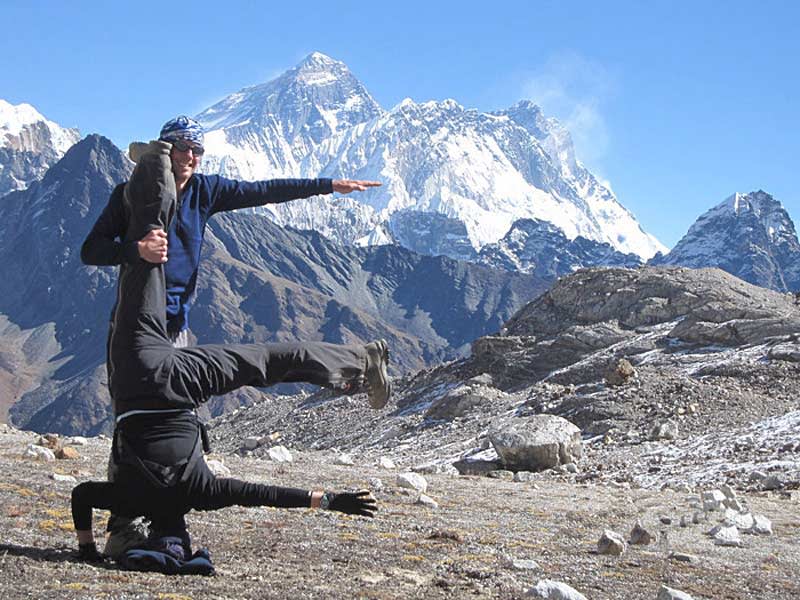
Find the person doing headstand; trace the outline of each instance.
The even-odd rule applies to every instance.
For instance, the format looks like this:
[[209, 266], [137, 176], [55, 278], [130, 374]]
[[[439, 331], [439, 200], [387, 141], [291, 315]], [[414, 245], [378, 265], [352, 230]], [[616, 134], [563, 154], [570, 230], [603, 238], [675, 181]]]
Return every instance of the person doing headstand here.
[[[388, 346], [383, 339], [364, 345], [341, 345], [319, 342], [256, 344], [224, 344], [174, 348], [167, 329], [164, 265], [141, 260], [121, 266], [113, 333], [109, 342], [110, 360], [116, 365], [110, 385], [116, 419], [112, 450], [119, 471], [113, 482], [83, 482], [72, 491], [72, 514], [82, 558], [98, 557], [92, 530], [92, 508], [105, 509], [126, 517], [145, 516], [151, 519], [155, 529], [174, 527], [189, 510], [212, 510], [232, 505], [325, 508], [372, 518], [378, 506], [369, 491], [334, 493], [263, 485], [214, 476], [203, 459], [203, 434], [194, 409], [214, 395], [224, 394], [247, 385], [263, 387], [281, 382], [304, 382], [351, 391], [365, 388], [372, 407], [384, 407], [392, 393], [388, 370]], [[176, 189], [170, 161], [171, 144], [160, 140], [132, 147], [131, 155], [138, 162], [124, 190], [125, 210], [129, 213], [126, 239], [136, 240], [157, 229], [166, 230], [176, 210]]]

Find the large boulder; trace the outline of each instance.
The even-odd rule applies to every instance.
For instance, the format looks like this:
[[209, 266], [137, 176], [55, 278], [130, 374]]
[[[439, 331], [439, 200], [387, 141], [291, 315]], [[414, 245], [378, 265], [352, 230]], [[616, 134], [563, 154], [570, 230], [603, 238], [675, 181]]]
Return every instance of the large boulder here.
[[506, 468], [516, 471], [540, 471], [563, 464], [574, 463], [582, 454], [581, 430], [566, 419], [553, 415], [541, 414], [525, 417], [514, 417], [499, 419], [493, 422], [489, 432], [489, 439], [503, 462]]

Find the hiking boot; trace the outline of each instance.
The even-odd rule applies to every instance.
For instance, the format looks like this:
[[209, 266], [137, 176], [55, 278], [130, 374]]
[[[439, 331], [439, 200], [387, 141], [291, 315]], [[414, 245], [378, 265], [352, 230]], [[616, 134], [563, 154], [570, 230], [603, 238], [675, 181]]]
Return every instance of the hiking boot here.
[[170, 157], [171, 145], [167, 142], [156, 140], [146, 144], [137, 141], [129, 145], [129, 155], [133, 161], [137, 163], [132, 174], [123, 191], [123, 201], [128, 219], [128, 228], [125, 235], [125, 241], [141, 240], [151, 229], [162, 229], [166, 231], [175, 210], [177, 195]]
[[369, 404], [374, 409], [380, 409], [386, 406], [391, 394], [392, 388], [387, 368], [389, 357], [388, 346], [385, 340], [381, 339], [365, 345], [367, 356], [366, 362], [365, 379]]
[[112, 558], [116, 559], [121, 556], [129, 549], [144, 547], [148, 537], [148, 526], [144, 519], [140, 517], [131, 520], [120, 516], [114, 516], [114, 523], [113, 528], [108, 534], [104, 549], [104, 554]]

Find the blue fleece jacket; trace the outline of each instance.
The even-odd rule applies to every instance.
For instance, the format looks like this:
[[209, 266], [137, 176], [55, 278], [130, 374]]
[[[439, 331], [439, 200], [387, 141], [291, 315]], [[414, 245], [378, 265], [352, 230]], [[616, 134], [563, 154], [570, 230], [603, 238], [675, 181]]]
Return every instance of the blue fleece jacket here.
[[[167, 288], [167, 319], [169, 333], [176, 333], [189, 327], [188, 315], [194, 300], [201, 250], [208, 218], [218, 212], [282, 202], [333, 192], [332, 179], [277, 179], [254, 182], [237, 181], [214, 175], [194, 174], [181, 195], [176, 215], [168, 229], [168, 262], [164, 265]], [[135, 241], [123, 243], [127, 222], [123, 201], [123, 183], [113, 190], [109, 201], [82, 245], [81, 258], [84, 264], [102, 266], [113, 265], [140, 260]]]

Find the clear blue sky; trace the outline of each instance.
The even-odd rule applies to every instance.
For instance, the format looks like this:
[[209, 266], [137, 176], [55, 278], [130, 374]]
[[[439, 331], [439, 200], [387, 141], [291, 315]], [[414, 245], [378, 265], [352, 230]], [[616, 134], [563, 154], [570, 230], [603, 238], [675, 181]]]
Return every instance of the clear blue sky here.
[[800, 184], [797, 177], [800, 154], [800, 34], [800, 3], [792, 0], [592, 1], [445, 2], [408, 0], [393, 3], [316, 1], [274, 3], [238, 0], [211, 3], [203, 0], [176, 5], [161, 1], [117, 2], [5, 0], [0, 5], [0, 97], [14, 104], [28, 102], [57, 123], [105, 135], [122, 147], [132, 139], [153, 136], [165, 119], [180, 113], [194, 114], [231, 92], [272, 79], [316, 50], [346, 63], [383, 107], [390, 108], [407, 96], [417, 101], [453, 98], [463, 105], [485, 111], [506, 108], [523, 97], [533, 100], [572, 129], [580, 159], [597, 175], [610, 183], [621, 202], [668, 247], [674, 245], [698, 215], [733, 193], [764, 189], [783, 203], [794, 220], [800, 220]]

